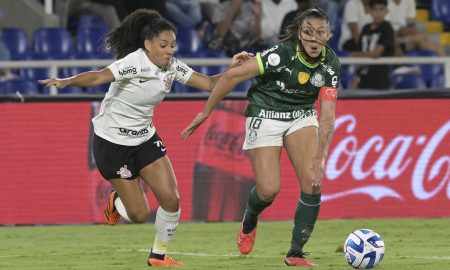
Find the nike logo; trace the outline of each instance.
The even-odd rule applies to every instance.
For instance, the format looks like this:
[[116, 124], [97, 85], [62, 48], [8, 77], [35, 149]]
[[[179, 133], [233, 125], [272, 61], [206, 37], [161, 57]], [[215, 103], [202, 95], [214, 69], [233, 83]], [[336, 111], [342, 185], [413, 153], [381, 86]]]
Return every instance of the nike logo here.
[[139, 83], [143, 83], [148, 81], [150, 80], [145, 80], [141, 79], [140, 78]]

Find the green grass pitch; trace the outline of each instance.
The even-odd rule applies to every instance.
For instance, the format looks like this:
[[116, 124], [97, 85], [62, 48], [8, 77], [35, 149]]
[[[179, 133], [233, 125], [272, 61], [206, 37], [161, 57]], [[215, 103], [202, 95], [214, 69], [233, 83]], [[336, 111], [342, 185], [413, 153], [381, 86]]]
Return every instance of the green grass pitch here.
[[[147, 269], [146, 260], [149, 249], [153, 244], [154, 230], [153, 224], [132, 225], [127, 223], [112, 227], [104, 225], [44, 226], [32, 226], [0, 227], [0, 269], [31, 269], [35, 270], [64, 269]], [[450, 219], [383, 219], [319, 220], [312, 236], [304, 250], [310, 253], [309, 258], [318, 264], [320, 269], [352, 269], [346, 262], [342, 253], [335, 251], [342, 245], [349, 233], [356, 229], [367, 228], [374, 230], [383, 237], [386, 247], [385, 259], [374, 269], [395, 270], [431, 270], [450, 269]], [[287, 269], [283, 264], [283, 258], [289, 247], [292, 222], [259, 222], [256, 244], [251, 255], [245, 256], [239, 255], [235, 241], [239, 223], [180, 223], [176, 237], [170, 248], [171, 256], [187, 264], [190, 269]]]

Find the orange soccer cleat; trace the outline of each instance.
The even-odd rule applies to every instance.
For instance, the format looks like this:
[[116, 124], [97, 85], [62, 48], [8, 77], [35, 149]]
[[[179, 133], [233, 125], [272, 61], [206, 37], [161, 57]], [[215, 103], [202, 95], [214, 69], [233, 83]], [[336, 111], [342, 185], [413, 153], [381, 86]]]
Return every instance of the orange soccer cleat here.
[[117, 197], [118, 196], [116, 191], [112, 190], [110, 194], [108, 203], [104, 211], [105, 218], [108, 225], [113, 226], [117, 224], [119, 222], [120, 218], [121, 217], [116, 208], [114, 205], [114, 202]]
[[175, 260], [169, 256], [165, 255], [163, 260], [155, 258], [149, 258], [148, 260], [148, 264], [149, 266], [160, 267], [183, 267], [187, 266], [183, 263], [179, 262]]
[[313, 267], [317, 267], [318, 265], [308, 260], [303, 256], [306, 254], [300, 251], [289, 251], [284, 261], [287, 266]]
[[256, 237], [256, 231], [257, 227], [254, 228], [251, 232], [247, 234], [243, 233], [243, 226], [242, 223], [237, 237], [237, 245], [240, 252], [242, 254], [246, 255], [250, 253], [255, 243]]

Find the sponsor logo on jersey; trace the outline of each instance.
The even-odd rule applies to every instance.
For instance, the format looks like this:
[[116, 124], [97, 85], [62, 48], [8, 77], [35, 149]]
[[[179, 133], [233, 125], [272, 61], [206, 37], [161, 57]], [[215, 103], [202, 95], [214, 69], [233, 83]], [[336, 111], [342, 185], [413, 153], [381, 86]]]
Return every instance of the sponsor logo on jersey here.
[[133, 75], [137, 74], [137, 70], [136, 67], [132, 66], [128, 66], [130, 67], [127, 67], [121, 70], [119, 70], [119, 74], [122, 76], [124, 76], [130, 74], [135, 74]]
[[271, 66], [275, 66], [279, 65], [280, 61], [280, 56], [278, 54], [274, 53], [273, 53], [268, 56], [268, 62]]
[[338, 81], [338, 77], [337, 76], [333, 76], [332, 79], [332, 85], [335, 89], [337, 87]]
[[315, 72], [317, 73], [314, 73], [310, 80], [311, 84], [317, 87], [322, 87], [325, 83], [325, 79], [323, 75], [319, 72]]
[[258, 117], [262, 118], [275, 119], [288, 119], [286, 120], [293, 119], [298, 119], [298, 118], [302, 119], [308, 117], [315, 116], [317, 113], [315, 109], [307, 110], [297, 110], [281, 112], [278, 111], [268, 110], [261, 109], [259, 113]]
[[138, 131], [124, 128], [119, 128], [119, 135], [131, 137], [142, 137], [144, 136], [149, 132], [147, 128], [142, 129]]
[[310, 74], [303, 72], [299, 72], [298, 75], [298, 81], [300, 84], [304, 84], [307, 83], [310, 78]]
[[176, 70], [182, 73], [184, 77], [185, 76], [186, 76], [188, 72], [188, 70], [184, 67], [180, 65], [179, 64], [176, 68]]
[[139, 83], [143, 83], [149, 81], [149, 79], [144, 80], [146, 79], [139, 79]]
[[278, 45], [277, 45], [273, 47], [264, 51], [261, 53], [261, 57], [263, 57], [267, 54], [274, 51], [278, 48]]
[[330, 65], [327, 65], [322, 62], [319, 62], [323, 69], [325, 71], [331, 75], [332, 77], [335, 73], [335, 72]]
[[141, 72], [150, 72], [151, 70], [151, 68], [149, 67], [142, 67], [141, 70]]

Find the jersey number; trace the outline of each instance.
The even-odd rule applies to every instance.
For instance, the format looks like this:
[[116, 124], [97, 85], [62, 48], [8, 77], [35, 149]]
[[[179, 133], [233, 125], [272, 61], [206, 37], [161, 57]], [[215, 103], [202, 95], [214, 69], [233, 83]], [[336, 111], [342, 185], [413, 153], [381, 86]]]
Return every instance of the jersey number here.
[[259, 118], [252, 118], [249, 125], [250, 129], [259, 129], [262, 122], [263, 121]]

